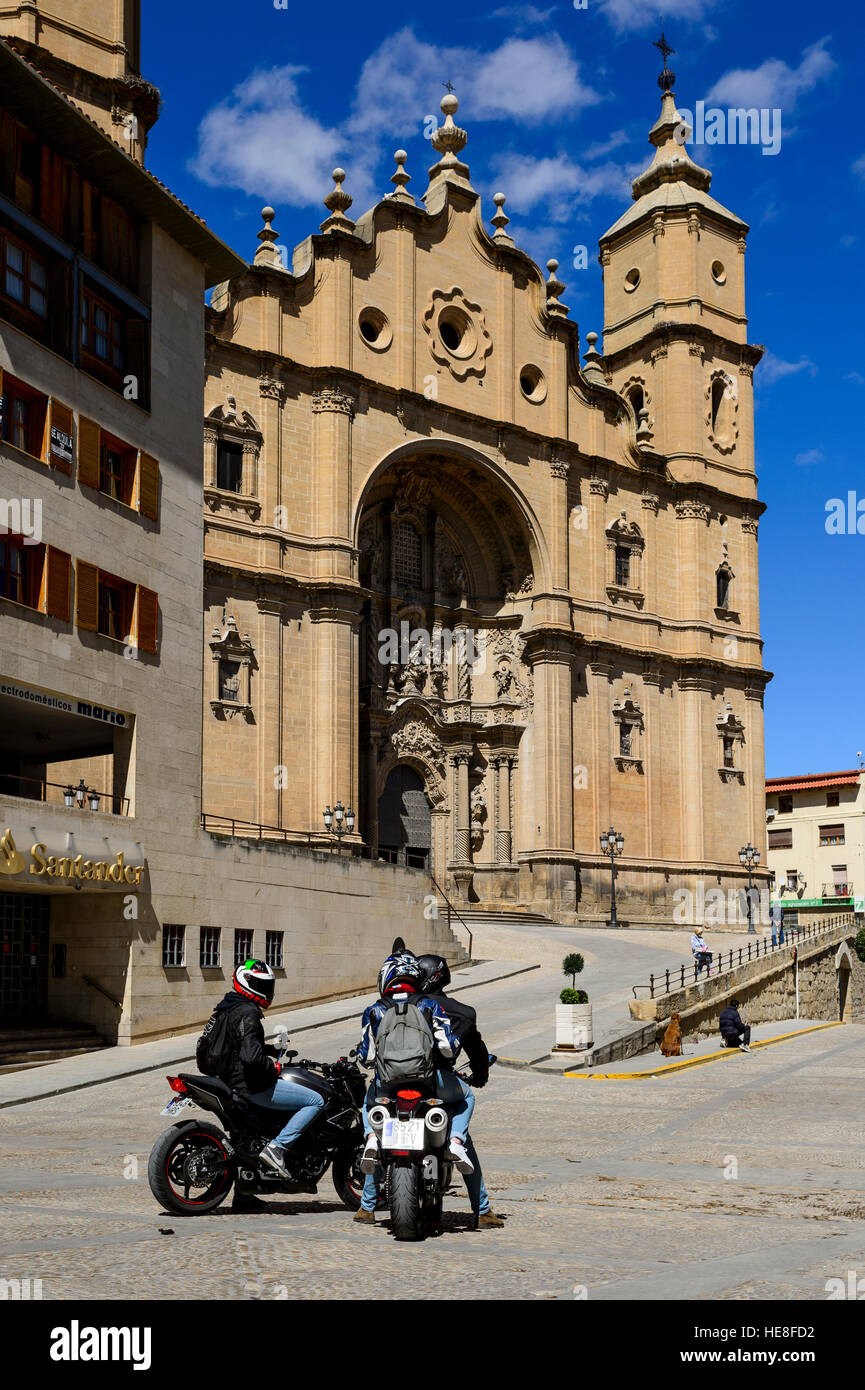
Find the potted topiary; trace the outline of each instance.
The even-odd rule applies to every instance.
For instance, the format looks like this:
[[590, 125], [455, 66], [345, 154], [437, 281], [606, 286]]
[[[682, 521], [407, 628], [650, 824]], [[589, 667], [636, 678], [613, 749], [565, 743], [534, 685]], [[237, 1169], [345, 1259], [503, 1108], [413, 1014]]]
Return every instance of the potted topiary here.
[[593, 1041], [592, 1024], [592, 1011], [586, 992], [575, 988], [576, 976], [583, 971], [585, 962], [582, 954], [576, 952], [567, 954], [562, 964], [563, 973], [571, 979], [571, 987], [563, 989], [560, 994], [560, 1002], [556, 1007], [556, 1039], [555, 1050], [584, 1050], [591, 1047]]

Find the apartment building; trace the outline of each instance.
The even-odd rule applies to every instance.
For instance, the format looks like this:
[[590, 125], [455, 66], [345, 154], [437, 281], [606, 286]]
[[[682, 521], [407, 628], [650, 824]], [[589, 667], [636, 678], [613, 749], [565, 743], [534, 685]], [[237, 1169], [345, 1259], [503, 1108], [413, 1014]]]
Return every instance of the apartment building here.
[[773, 900], [784, 904], [786, 920], [795, 921], [802, 909], [811, 920], [815, 915], [854, 910], [858, 914], [865, 914], [865, 769], [857, 769], [766, 779], [766, 799], [768, 866], [774, 875]]

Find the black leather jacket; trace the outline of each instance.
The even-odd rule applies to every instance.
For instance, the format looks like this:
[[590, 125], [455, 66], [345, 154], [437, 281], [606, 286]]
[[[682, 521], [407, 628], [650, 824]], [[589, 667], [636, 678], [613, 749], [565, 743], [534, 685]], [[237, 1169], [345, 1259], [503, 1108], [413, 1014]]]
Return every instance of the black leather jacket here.
[[[476, 1009], [441, 992], [426, 996], [437, 1002], [448, 1016], [452, 1031], [459, 1039], [462, 1049], [467, 1056], [472, 1070], [472, 1084], [481, 1087], [486, 1084], [489, 1076], [489, 1055], [487, 1047], [478, 1029]], [[455, 1070], [456, 1061], [442, 1062], [442, 1069]]]
[[278, 1076], [274, 1061], [275, 1052], [265, 1042], [261, 1010], [258, 1005], [231, 990], [220, 1002], [215, 1012], [226, 1027], [231, 1059], [219, 1077], [241, 1096], [248, 1097], [250, 1093], [260, 1092], [272, 1086]]

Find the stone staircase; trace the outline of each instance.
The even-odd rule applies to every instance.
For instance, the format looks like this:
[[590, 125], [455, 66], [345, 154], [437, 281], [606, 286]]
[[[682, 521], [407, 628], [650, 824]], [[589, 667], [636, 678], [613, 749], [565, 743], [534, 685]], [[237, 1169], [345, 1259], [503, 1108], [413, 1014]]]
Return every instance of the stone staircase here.
[[512, 908], [481, 907], [477, 906], [468, 907], [456, 904], [456, 910], [461, 918], [472, 930], [476, 925], [509, 926], [555, 925], [554, 920], [543, 914], [516, 907]]
[[101, 1049], [107, 1046], [104, 1039], [88, 1025], [74, 1024], [35, 1024], [0, 1028], [0, 1074], [41, 1066], [49, 1062]]

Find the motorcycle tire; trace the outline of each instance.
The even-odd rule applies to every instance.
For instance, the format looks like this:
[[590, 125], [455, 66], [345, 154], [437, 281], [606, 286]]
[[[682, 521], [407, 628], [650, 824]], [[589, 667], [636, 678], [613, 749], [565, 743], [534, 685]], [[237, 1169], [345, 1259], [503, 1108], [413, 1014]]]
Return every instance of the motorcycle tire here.
[[[234, 1180], [234, 1174], [230, 1167], [224, 1132], [214, 1125], [192, 1121], [177, 1123], [167, 1130], [157, 1139], [148, 1160], [148, 1180], [153, 1195], [165, 1210], [177, 1215], [192, 1216], [215, 1210], [230, 1193]], [[202, 1195], [191, 1197], [192, 1186], [186, 1171], [186, 1161], [198, 1151], [204, 1151], [218, 1149], [225, 1158], [224, 1171], [205, 1187]]]
[[419, 1189], [419, 1175], [417, 1167], [413, 1164], [402, 1166], [394, 1165], [390, 1170], [389, 1177], [390, 1221], [392, 1234], [396, 1240], [421, 1240], [424, 1233], [424, 1220]]
[[[353, 1212], [359, 1210], [365, 1176], [358, 1166], [364, 1145], [362, 1140], [355, 1149], [337, 1154], [332, 1163], [332, 1179], [337, 1195], [346, 1207]], [[377, 1206], [379, 1210], [386, 1207], [385, 1183], [381, 1181]]]

